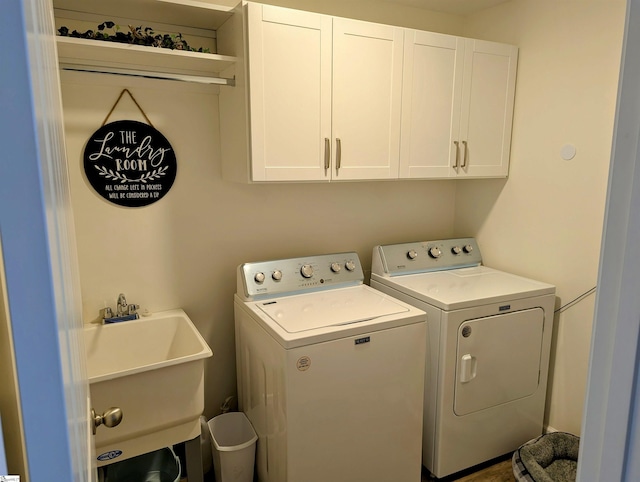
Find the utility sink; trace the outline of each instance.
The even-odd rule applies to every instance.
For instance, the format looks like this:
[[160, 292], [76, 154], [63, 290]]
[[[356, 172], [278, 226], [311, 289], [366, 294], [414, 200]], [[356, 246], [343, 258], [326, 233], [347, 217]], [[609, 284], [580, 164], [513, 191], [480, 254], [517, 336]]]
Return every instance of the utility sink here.
[[94, 438], [98, 466], [123, 460], [178, 443], [191, 440], [200, 435], [200, 416], [204, 409], [204, 360], [213, 355], [211, 350], [184, 311], [178, 309], [158, 313], [136, 320], [100, 325], [86, 325], [84, 335], [91, 400], [91, 405], [98, 415], [113, 407], [121, 408], [123, 414], [122, 421], [115, 427], [98, 426]]

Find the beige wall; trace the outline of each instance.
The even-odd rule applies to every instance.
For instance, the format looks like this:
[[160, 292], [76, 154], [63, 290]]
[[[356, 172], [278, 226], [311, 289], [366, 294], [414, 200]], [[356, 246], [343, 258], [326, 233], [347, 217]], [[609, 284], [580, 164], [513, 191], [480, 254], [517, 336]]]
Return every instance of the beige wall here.
[[[624, 1], [514, 0], [467, 19], [369, 0], [273, 0], [266, 3], [517, 44], [520, 48], [510, 180], [383, 182], [333, 184], [245, 185], [222, 181], [216, 88], [176, 82], [145, 80], [94, 74], [62, 73], [63, 96], [85, 320], [93, 319], [105, 304], [113, 306], [119, 292], [152, 311], [183, 307], [215, 352], [206, 369], [206, 416], [215, 415], [223, 398], [235, 392], [232, 297], [235, 290], [235, 267], [242, 262], [355, 249], [368, 269], [373, 244], [464, 235], [477, 235], [487, 264], [556, 284], [561, 305], [595, 285], [623, 27]], [[100, 125], [122, 88], [129, 88], [157, 128], [170, 140], [178, 156], [178, 174], [171, 192], [159, 202], [144, 208], [128, 209], [109, 204], [92, 191], [82, 174], [81, 157], [85, 141]], [[556, 318], [549, 424], [579, 434], [594, 296]], [[110, 119], [143, 119], [133, 104], [125, 97]], [[560, 160], [560, 148], [568, 142], [576, 146], [578, 155], [571, 161]]]
[[[381, 182], [269, 185], [246, 185], [222, 181], [216, 88], [178, 82], [146, 80], [95, 74], [62, 72], [62, 85], [72, 198], [76, 227], [84, 318], [88, 321], [97, 317], [98, 310], [106, 304], [113, 307], [119, 292], [124, 292], [129, 300], [153, 311], [182, 307], [188, 313], [213, 350], [215, 355], [206, 365], [205, 414], [210, 417], [218, 413], [218, 408], [226, 397], [235, 393], [235, 367], [233, 301], [236, 284], [236, 267], [243, 262], [344, 251], [357, 251], [365, 267], [369, 268], [374, 244], [452, 236], [453, 230], [455, 186], [453, 182]], [[129, 209], [110, 204], [94, 193], [82, 174], [81, 159], [85, 142], [99, 126], [124, 87], [129, 88], [152, 122], [170, 141], [177, 155], [178, 173], [171, 191], [159, 202], [143, 208]], [[130, 100], [125, 95], [110, 119], [144, 119]]]
[[[514, 0], [469, 18], [466, 35], [511, 43], [520, 47], [509, 180], [457, 183], [455, 233], [477, 235], [486, 264], [555, 284], [557, 288], [557, 306], [567, 303], [596, 284], [624, 23], [625, 2], [621, 0], [580, 1], [558, 0]], [[555, 322], [548, 424], [556, 429], [580, 433], [595, 296], [591, 297], [557, 316]], [[573, 160], [562, 160], [560, 153], [565, 144], [573, 144], [578, 152]]]
[[[459, 16], [417, 8], [381, 0], [261, 0], [260, 3], [311, 11], [332, 15], [358, 19], [375, 22], [457, 35], [462, 35], [464, 26], [463, 18]], [[215, 0], [218, 5], [234, 6], [238, 4], [238, 0]]]

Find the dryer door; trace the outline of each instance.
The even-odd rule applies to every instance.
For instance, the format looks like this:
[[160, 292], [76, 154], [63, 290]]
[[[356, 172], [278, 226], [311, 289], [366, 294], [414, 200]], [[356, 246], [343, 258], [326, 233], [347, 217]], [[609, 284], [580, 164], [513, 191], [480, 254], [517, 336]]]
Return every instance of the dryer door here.
[[544, 316], [542, 308], [533, 308], [526, 310], [508, 313], [466, 321], [458, 327], [457, 340], [457, 360], [454, 405], [454, 412], [458, 415], [464, 415], [528, 396], [534, 393], [539, 383], [539, 376]]

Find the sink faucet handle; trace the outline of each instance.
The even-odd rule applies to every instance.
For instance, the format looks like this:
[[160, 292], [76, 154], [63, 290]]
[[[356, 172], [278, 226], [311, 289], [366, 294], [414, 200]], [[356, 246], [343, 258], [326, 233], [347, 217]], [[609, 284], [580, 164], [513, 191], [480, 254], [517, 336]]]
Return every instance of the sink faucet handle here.
[[113, 313], [111, 308], [110, 307], [106, 307], [101, 310], [102, 318], [103, 319], [111, 318], [113, 317]]
[[128, 313], [129, 315], [133, 315], [137, 313], [137, 311], [140, 307], [140, 305], [136, 304], [129, 304], [128, 307]]

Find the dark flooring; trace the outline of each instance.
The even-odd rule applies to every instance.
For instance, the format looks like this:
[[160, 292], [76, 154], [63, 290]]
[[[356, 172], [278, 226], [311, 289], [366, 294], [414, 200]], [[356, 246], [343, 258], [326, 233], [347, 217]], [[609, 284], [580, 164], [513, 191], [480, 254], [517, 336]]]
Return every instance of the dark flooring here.
[[[488, 462], [445, 478], [438, 479], [430, 478], [425, 468], [422, 477], [422, 482], [515, 482], [515, 478], [513, 474], [511, 459], [511, 454]], [[204, 477], [205, 482], [214, 482], [214, 478], [213, 470]]]
[[422, 482], [501, 482], [514, 482], [515, 478], [512, 469], [511, 454], [510, 454], [458, 473], [451, 476], [438, 479], [431, 478], [426, 472], [423, 471]]

